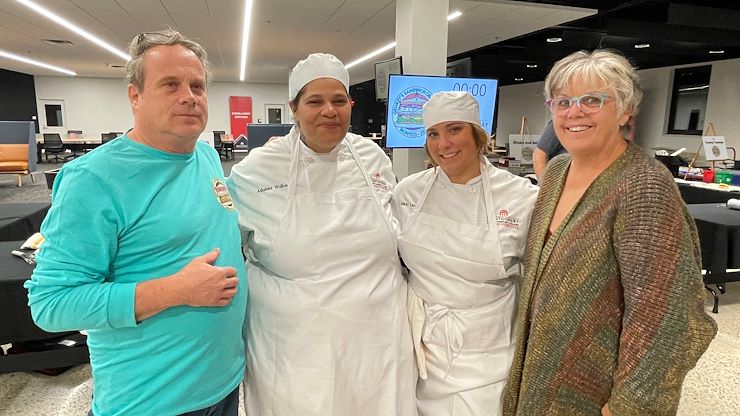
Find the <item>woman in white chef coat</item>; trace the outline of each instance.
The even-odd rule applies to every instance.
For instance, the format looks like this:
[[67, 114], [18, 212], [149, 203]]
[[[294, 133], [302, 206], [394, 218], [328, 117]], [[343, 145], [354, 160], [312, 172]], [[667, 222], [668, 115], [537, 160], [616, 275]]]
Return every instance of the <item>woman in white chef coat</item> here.
[[515, 279], [521, 275], [520, 258], [523, 252], [532, 209], [536, 199], [537, 189], [529, 180], [494, 167], [484, 156], [488, 138], [480, 123], [479, 107], [475, 98], [467, 92], [440, 92], [432, 96], [423, 108], [423, 120], [426, 131], [426, 150], [435, 167], [407, 177], [394, 190], [393, 207], [401, 226], [398, 249], [409, 270], [409, 313], [420, 376], [416, 389], [419, 416], [488, 416], [501, 414], [501, 397], [513, 354], [512, 336], [516, 296]]
[[247, 415], [251, 416], [416, 415], [414, 388], [416, 380], [410, 332], [406, 312], [406, 286], [399, 263], [396, 240], [396, 224], [389, 201], [395, 182], [389, 159], [374, 142], [348, 132], [351, 110], [348, 72], [336, 57], [326, 54], [311, 54], [295, 66], [289, 78], [290, 107], [297, 123], [289, 133], [253, 150], [242, 162], [234, 166], [227, 182], [233, 197], [248, 254], [249, 288], [248, 316], [245, 329], [248, 361], [245, 382]]

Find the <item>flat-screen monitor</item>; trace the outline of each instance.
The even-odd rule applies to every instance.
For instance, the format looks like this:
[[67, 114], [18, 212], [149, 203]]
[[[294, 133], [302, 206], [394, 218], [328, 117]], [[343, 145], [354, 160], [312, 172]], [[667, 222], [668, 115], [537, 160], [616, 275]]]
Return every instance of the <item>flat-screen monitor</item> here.
[[399, 56], [391, 59], [375, 63], [375, 80], [376, 100], [385, 102], [388, 98], [388, 89], [389, 75], [394, 74], [403, 74], [402, 63], [402, 57]]
[[422, 120], [422, 107], [434, 93], [442, 91], [468, 91], [479, 101], [481, 124], [490, 136], [491, 133], [497, 88], [497, 80], [489, 79], [443, 77], [439, 76], [395, 75], [390, 75], [388, 91], [387, 122], [386, 145], [390, 148], [408, 148], [423, 147], [425, 142], [425, 131]]
[[283, 136], [287, 134], [293, 126], [293, 124], [247, 124], [248, 148], [250, 151], [255, 148], [263, 146], [271, 137], [278, 136]]

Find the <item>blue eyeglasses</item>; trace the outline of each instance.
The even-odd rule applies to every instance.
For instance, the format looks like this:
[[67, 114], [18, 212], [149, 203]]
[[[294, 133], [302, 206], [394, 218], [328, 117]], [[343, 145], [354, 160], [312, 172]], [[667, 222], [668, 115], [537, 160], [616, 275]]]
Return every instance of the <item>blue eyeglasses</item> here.
[[574, 103], [583, 113], [590, 114], [598, 112], [603, 106], [609, 97], [606, 93], [589, 93], [581, 96], [571, 97], [563, 97], [561, 96], [546, 100], [545, 104], [552, 113], [560, 112], [564, 112], [570, 109]]

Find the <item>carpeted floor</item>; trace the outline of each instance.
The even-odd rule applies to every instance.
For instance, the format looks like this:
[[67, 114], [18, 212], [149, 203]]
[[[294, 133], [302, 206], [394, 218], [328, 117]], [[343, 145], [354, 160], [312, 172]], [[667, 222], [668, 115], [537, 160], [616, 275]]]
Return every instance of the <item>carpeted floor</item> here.
[[[710, 314], [718, 323], [720, 331], [695, 368], [689, 374], [684, 384], [682, 397], [678, 412], [678, 416], [736, 416], [740, 407], [740, 282], [727, 284], [727, 293], [721, 297], [720, 314]], [[83, 416], [91, 404], [92, 384], [89, 365], [82, 365], [55, 377], [47, 376], [35, 373], [16, 373], [0, 375], [0, 416]], [[706, 311], [711, 311], [710, 296], [707, 296]]]

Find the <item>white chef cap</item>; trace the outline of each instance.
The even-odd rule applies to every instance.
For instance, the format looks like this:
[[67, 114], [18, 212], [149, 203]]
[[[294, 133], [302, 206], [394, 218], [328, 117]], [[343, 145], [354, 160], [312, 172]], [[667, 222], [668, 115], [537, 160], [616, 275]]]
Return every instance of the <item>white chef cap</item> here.
[[321, 53], [312, 53], [305, 59], [298, 62], [293, 69], [289, 78], [289, 100], [292, 101], [303, 87], [310, 82], [316, 79], [323, 78], [332, 78], [341, 82], [347, 91], [349, 91], [349, 74], [343, 63], [333, 55]]
[[481, 127], [479, 105], [477, 101], [470, 93], [461, 91], [443, 91], [435, 94], [424, 104], [422, 117], [425, 130], [441, 122], [454, 121], [462, 121], [472, 123]]

